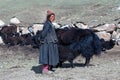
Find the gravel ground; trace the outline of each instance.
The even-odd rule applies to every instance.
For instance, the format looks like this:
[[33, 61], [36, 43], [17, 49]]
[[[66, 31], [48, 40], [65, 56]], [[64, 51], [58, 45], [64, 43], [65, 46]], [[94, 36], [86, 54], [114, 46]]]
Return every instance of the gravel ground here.
[[[93, 57], [90, 62], [91, 66], [87, 67], [82, 67], [83, 62], [84, 64], [84, 60], [85, 59], [80, 56], [74, 61], [75, 65], [75, 68], [71, 68], [69, 67], [69, 63], [67, 62], [64, 63], [64, 68], [54, 68], [55, 72], [51, 74], [41, 74], [41, 65], [38, 64], [38, 60], [39, 50], [37, 49], [32, 49], [31, 46], [22, 46], [24, 47], [19, 46], [7, 47], [4, 45], [0, 45], [0, 80], [120, 80], [120, 47], [118, 46], [117, 46], [98, 57], [96, 56]], [[26, 27], [33, 23], [43, 22], [45, 20], [46, 12], [49, 8], [50, 9], [56, 13], [56, 22], [58, 22], [62, 24], [71, 24], [71, 22], [78, 21], [82, 21], [89, 25], [90, 26], [96, 25], [102, 23], [117, 23], [113, 20], [120, 17], [120, 10], [116, 10], [118, 9], [120, 5], [120, 1], [118, 0], [75, 0], [77, 1], [69, 0], [70, 1], [62, 0], [44, 0], [46, 1], [38, 0], [28, 0], [30, 1], [24, 0], [1, 0], [0, 3], [0, 19], [4, 21], [7, 25], [8, 24], [11, 17], [16, 16], [22, 23], [19, 25], [23, 25]]]
[[16, 46], [8, 48], [5, 46], [1, 46], [0, 49], [0, 80], [120, 80], [120, 47], [116, 46], [112, 49], [108, 51], [106, 52], [108, 53], [102, 53], [100, 57], [95, 56], [92, 58], [90, 64], [92, 66], [86, 67], [82, 67], [82, 65], [84, 62], [84, 58], [83, 58], [80, 56], [78, 57], [74, 60], [75, 68], [71, 68], [70, 69], [69, 64], [67, 61], [62, 65], [65, 67], [61, 68], [54, 68], [55, 72], [51, 74], [41, 74], [41, 65], [38, 64], [38, 57], [39, 53], [38, 49], [33, 49], [29, 46], [26, 46], [22, 47]]

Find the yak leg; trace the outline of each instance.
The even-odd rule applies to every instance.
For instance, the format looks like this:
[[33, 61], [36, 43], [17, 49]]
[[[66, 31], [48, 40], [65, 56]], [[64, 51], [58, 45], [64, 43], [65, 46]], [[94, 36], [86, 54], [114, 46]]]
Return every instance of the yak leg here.
[[59, 61], [59, 62], [56, 66], [56, 68], [61, 67], [62, 67], [62, 65], [63, 61]]
[[84, 66], [89, 66], [90, 61], [90, 57], [86, 57], [86, 60]]
[[70, 64], [71, 67], [74, 68], [73, 61], [74, 60], [69, 60]]

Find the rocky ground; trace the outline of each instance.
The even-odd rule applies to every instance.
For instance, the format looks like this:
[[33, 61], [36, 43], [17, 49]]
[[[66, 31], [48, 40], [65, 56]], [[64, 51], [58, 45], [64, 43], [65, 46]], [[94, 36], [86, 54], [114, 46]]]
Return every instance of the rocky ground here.
[[84, 62], [84, 58], [80, 57], [82, 56], [76, 57], [78, 58], [74, 60], [75, 68], [70, 68], [68, 62], [65, 62], [63, 66], [65, 67], [61, 68], [54, 68], [55, 72], [51, 74], [41, 74], [41, 65], [38, 64], [38, 59], [39, 51], [40, 50], [31, 48], [31, 46], [23, 46], [25, 47], [15, 46], [11, 47], [7, 48], [7, 47], [2, 45], [1, 47], [0, 45], [0, 80], [120, 80], [120, 47], [116, 46], [112, 49], [108, 51], [106, 52], [108, 53], [102, 53], [100, 57], [95, 56], [91, 59], [90, 66], [88, 67], [84, 67], [82, 66]]
[[[67, 62], [64, 63], [64, 68], [54, 68], [55, 70], [56, 71], [52, 74], [46, 74], [48, 75], [41, 74], [41, 65], [38, 64], [38, 61], [39, 51], [40, 50], [31, 48], [31, 46], [18, 46], [8, 47], [4, 45], [0, 45], [0, 80], [120, 80], [120, 47], [118, 46], [117, 46], [98, 57], [94, 56], [91, 60], [90, 65], [92, 66], [86, 67], [82, 67], [83, 62], [84, 64], [84, 60], [85, 59], [80, 56], [74, 61], [75, 65], [75, 68], [71, 68], [69, 67], [69, 63]], [[72, 1], [74, 0], [69, 0], [69, 2], [64, 0], [45, 0], [45, 2], [41, 0], [28, 0], [30, 1], [22, 0], [13, 0], [15, 1], [9, 0], [3, 0], [5, 1], [0, 1], [0, 19], [4, 21], [7, 24], [9, 24], [9, 19], [13, 16], [19, 17], [17, 18], [20, 19], [22, 23], [19, 25], [23, 25], [26, 27], [33, 23], [44, 22], [44, 21], [46, 17], [46, 12], [49, 8], [50, 9], [56, 13], [56, 22], [58, 22], [62, 24], [70, 24], [77, 20], [78, 21], [82, 21], [89, 25], [90, 26], [96, 25], [102, 23], [117, 23], [113, 20], [120, 17], [120, 9], [119, 11], [120, 1], [118, 0], [100, 0], [102, 1], [96, 0], [91, 0], [93, 1], [85, 0], [80, 0]]]

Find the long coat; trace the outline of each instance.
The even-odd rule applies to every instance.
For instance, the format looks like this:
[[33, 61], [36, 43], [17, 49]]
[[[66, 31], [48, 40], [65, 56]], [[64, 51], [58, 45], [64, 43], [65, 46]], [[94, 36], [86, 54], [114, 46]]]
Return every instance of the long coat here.
[[40, 64], [46, 64], [53, 65], [53, 66], [58, 64], [59, 60], [58, 48], [57, 44], [58, 40], [56, 35], [54, 26], [53, 25], [50, 21], [46, 21], [44, 24], [43, 30], [41, 34], [41, 38], [43, 41], [43, 42], [40, 47], [39, 63]]

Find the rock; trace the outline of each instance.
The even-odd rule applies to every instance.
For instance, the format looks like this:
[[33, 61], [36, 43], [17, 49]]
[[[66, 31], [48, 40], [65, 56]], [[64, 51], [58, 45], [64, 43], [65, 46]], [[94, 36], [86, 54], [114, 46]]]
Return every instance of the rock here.
[[120, 38], [117, 39], [117, 44], [120, 45]]
[[106, 40], [106, 41], [109, 40], [110, 40], [111, 35], [109, 35], [111, 34], [104, 31], [100, 31], [102, 32], [97, 32], [95, 33], [99, 36], [100, 40], [102, 38]]
[[120, 10], [120, 6], [118, 7], [117, 8], [116, 10]]
[[88, 26], [88, 25], [83, 22], [77, 21], [79, 22], [75, 22], [74, 25], [75, 26], [79, 28], [86, 29], [90, 28]]
[[116, 25], [114, 24], [104, 24], [106, 25], [99, 26], [95, 28], [93, 28], [94, 30], [103, 31], [109, 31], [107, 32], [111, 31], [114, 31], [116, 27]]
[[35, 23], [32, 25], [33, 29], [34, 33], [36, 33], [39, 29], [40, 31], [43, 30], [43, 24], [41, 23]]
[[119, 28], [120, 30], [120, 24], [117, 24], [117, 28]]
[[61, 26], [62, 25], [54, 22], [52, 23], [55, 27], [56, 28], [60, 28]]
[[1, 19], [0, 22], [0, 27], [4, 26], [5, 24]]
[[20, 24], [21, 23], [19, 19], [14, 16], [15, 17], [13, 17], [10, 19], [10, 23], [15, 24]]
[[113, 31], [112, 36], [113, 40], [114, 38], [115, 40], [118, 33], [115, 31]]

